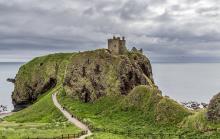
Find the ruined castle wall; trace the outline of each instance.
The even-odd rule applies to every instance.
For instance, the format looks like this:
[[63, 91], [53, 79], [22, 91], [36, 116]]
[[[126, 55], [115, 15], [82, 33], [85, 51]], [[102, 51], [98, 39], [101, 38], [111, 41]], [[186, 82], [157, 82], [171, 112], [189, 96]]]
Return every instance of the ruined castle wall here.
[[119, 51], [120, 45], [120, 40], [116, 40], [110, 39], [108, 41], [108, 48], [111, 52], [115, 54], [119, 54], [119, 53], [120, 49]]
[[120, 44], [119, 51], [120, 54], [123, 54], [127, 52], [126, 43], [126, 41], [124, 40], [120, 40]]

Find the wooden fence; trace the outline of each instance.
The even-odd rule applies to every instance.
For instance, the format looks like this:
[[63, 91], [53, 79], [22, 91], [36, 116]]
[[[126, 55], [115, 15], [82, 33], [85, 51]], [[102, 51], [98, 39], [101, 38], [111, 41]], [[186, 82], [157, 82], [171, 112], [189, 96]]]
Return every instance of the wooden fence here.
[[[132, 137], [144, 139], [144, 138], [151, 139], [220, 139], [220, 134], [218, 135], [207, 136], [202, 138], [198, 136], [199, 137], [195, 136], [190, 137], [186, 136], [186, 133], [178, 134], [172, 134], [160, 132], [161, 133], [135, 133], [131, 131], [121, 131], [112, 129], [104, 128], [98, 128], [92, 125], [91, 123], [83, 121], [83, 118], [81, 118], [75, 115], [71, 115], [73, 116], [80, 121], [89, 127], [89, 129], [93, 132], [103, 132], [115, 134], [127, 136], [132, 138]], [[68, 111], [68, 109], [65, 109], [70, 113], [72, 113]]]
[[88, 133], [88, 131], [81, 131], [81, 132], [74, 134], [64, 134], [60, 136], [47, 138], [41, 137], [34, 137], [36, 138], [30, 137], [25, 138], [27, 139], [68, 139], [79, 138], [79, 137], [84, 135]]

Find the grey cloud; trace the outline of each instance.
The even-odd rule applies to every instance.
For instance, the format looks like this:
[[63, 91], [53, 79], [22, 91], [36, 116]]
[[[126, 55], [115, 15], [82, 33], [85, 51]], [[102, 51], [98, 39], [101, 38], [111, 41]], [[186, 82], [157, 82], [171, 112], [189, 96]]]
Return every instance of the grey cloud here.
[[181, 26], [181, 27], [174, 25], [172, 26], [174, 27], [164, 27], [166, 26], [159, 27], [151, 32], [150, 32], [148, 36], [151, 37], [155, 37], [163, 39], [166, 39], [168, 41], [176, 41], [185, 43], [192, 42], [196, 43], [199, 42], [204, 42], [220, 41], [220, 33], [213, 31], [208, 32], [205, 34], [197, 34], [197, 32], [194, 32], [192, 27], [186, 25], [185, 28]]
[[216, 6], [212, 7], [201, 8], [197, 9], [197, 12], [200, 13], [213, 12], [218, 12], [220, 8]]
[[[0, 59], [6, 58], [13, 59], [13, 54], [17, 59], [22, 59], [22, 52], [27, 52], [23, 59], [30, 59], [34, 56], [46, 54], [50, 52], [59, 52], [80, 51], [106, 47], [106, 39], [114, 35], [125, 35], [128, 39], [128, 47], [136, 46], [144, 49], [145, 53], [149, 55], [153, 61], [160, 61], [165, 59], [169, 61], [173, 59], [186, 61], [190, 59], [198, 60], [218, 60], [220, 53], [220, 32], [217, 28], [220, 23], [220, 19], [217, 15], [220, 11], [216, 0], [204, 1], [206, 0], [180, 0], [178, 4], [172, 0], [109, 0], [105, 1], [95, 0], [68, 0], [64, 1], [56, 0], [10, 0], [0, 0]], [[210, 5], [206, 7], [200, 2], [206, 2]], [[33, 51], [34, 54], [27, 54]]]
[[139, 3], [135, 1], [131, 0], [130, 0], [125, 3], [124, 4], [118, 11], [120, 13], [120, 17], [123, 19], [128, 20], [132, 20], [144, 18], [144, 13], [145, 15], [148, 11], [148, 5], [146, 3], [142, 2]]
[[196, 10], [197, 13], [204, 16], [209, 16], [210, 17], [211, 16], [215, 18], [220, 15], [220, 7], [216, 6], [212, 6], [214, 7], [207, 7], [203, 8], [203, 7]]

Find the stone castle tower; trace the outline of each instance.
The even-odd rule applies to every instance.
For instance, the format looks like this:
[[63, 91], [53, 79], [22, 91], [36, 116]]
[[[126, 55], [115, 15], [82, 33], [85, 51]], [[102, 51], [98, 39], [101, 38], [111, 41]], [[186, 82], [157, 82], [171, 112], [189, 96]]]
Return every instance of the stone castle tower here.
[[111, 53], [116, 54], [123, 54], [127, 52], [126, 43], [126, 41], [124, 37], [122, 37], [122, 40], [120, 37], [116, 37], [114, 35], [112, 39], [108, 39], [108, 50], [112, 51], [111, 52]]

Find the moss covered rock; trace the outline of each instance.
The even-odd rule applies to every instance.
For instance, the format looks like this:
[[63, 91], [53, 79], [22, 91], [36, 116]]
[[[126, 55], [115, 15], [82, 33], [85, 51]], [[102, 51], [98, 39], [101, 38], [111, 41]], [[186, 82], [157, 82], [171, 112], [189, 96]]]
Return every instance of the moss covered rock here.
[[152, 72], [150, 62], [144, 55], [137, 53], [130, 53], [122, 55], [115, 55], [111, 54], [108, 50], [104, 49], [99, 49], [99, 50], [83, 52], [84, 53], [79, 53], [73, 56], [68, 66], [65, 80], [64, 85], [65, 90], [68, 95], [81, 100], [84, 102], [92, 102], [96, 100], [102, 96], [113, 95], [127, 95], [135, 86], [140, 85], [147, 85], [152, 86], [154, 85], [152, 76]]
[[112, 54], [106, 49], [99, 49], [99, 50], [83, 52], [71, 54], [54, 54], [46, 56], [36, 58], [21, 67], [15, 79], [15, 87], [14, 91], [12, 95], [13, 102], [15, 109], [19, 109], [27, 106], [31, 104], [41, 95], [45, 92], [52, 88], [57, 84], [63, 84], [66, 92], [70, 96], [81, 100], [84, 102], [92, 102], [98, 99], [99, 97], [109, 95], [127, 95], [135, 86], [140, 85], [145, 85], [154, 86], [154, 82], [152, 76], [152, 71], [150, 62], [147, 57], [141, 54], [133, 52], [129, 52], [123, 55], [116, 55]]
[[220, 93], [216, 94], [218, 95], [213, 96], [213, 97], [210, 102], [208, 106], [207, 117], [209, 121], [213, 121], [220, 122]]
[[15, 81], [15, 86], [14, 90], [12, 94], [12, 98], [15, 109], [16, 110], [18, 110], [27, 106], [31, 104], [42, 94], [52, 88], [58, 83], [62, 82], [66, 65], [68, 63], [69, 59], [73, 54], [65, 54], [59, 53], [61, 54], [54, 54], [46, 56], [36, 58], [24, 65], [19, 69], [19, 71], [16, 76]]

